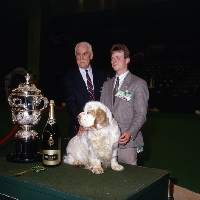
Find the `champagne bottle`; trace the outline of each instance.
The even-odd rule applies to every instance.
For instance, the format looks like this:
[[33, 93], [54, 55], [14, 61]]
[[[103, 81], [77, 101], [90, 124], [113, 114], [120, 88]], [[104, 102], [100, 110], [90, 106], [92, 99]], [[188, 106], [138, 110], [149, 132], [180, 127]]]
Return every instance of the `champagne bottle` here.
[[43, 131], [42, 138], [42, 161], [43, 165], [48, 166], [56, 166], [60, 164], [61, 162], [61, 134], [57, 123], [56, 122], [54, 114], [54, 100], [50, 100], [50, 106], [49, 117]]

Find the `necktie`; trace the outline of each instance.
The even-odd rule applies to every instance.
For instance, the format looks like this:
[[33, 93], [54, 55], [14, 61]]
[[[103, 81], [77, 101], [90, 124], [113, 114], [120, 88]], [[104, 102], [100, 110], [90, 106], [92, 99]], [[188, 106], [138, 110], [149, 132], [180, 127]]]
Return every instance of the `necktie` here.
[[88, 70], [84, 70], [86, 71], [86, 76], [87, 82], [88, 92], [90, 93], [90, 97], [93, 101], [94, 99], [94, 92], [92, 82], [88, 73]]
[[117, 93], [119, 85], [119, 78], [118, 76], [115, 84], [115, 87], [113, 91], [113, 105], [115, 102], [115, 96]]

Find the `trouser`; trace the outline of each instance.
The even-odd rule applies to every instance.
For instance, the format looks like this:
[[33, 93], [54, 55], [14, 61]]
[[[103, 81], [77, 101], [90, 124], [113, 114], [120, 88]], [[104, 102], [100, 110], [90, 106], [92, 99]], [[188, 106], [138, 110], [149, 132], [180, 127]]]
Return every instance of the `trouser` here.
[[118, 162], [132, 165], [137, 165], [137, 153], [136, 148], [118, 148]]

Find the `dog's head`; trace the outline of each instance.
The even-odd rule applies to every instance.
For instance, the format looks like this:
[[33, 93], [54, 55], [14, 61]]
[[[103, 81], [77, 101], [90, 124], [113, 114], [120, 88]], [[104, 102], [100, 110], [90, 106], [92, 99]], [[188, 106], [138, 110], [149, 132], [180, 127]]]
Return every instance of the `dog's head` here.
[[95, 101], [92, 101], [85, 104], [84, 112], [80, 113], [78, 117], [80, 125], [84, 127], [84, 128], [88, 130], [97, 129], [97, 130], [107, 126], [109, 124], [110, 120], [111, 117], [112, 119], [112, 115], [109, 109], [103, 104], [99, 102]]

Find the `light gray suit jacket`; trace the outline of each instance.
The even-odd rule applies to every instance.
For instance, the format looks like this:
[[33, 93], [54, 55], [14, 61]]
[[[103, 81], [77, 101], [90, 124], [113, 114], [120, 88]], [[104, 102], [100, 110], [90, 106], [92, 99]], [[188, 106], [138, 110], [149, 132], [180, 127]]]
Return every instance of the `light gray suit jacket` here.
[[101, 95], [100, 101], [106, 105], [110, 109], [120, 128], [121, 134], [127, 131], [131, 132], [131, 138], [129, 142], [124, 146], [119, 144], [119, 148], [127, 148], [143, 146], [144, 144], [142, 134], [140, 130], [142, 126], [146, 120], [147, 109], [148, 105], [149, 93], [148, 89], [147, 84], [144, 80], [134, 75], [129, 72], [126, 76], [120, 88], [118, 88], [122, 91], [127, 91], [133, 96], [128, 102], [117, 97], [115, 99], [115, 103], [113, 106], [113, 90], [115, 81], [115, 77], [109, 80], [104, 83]]

